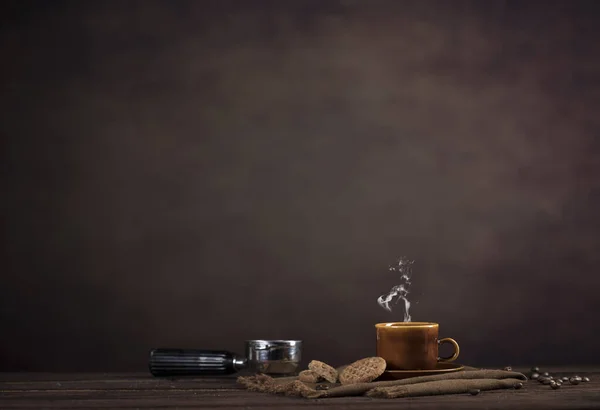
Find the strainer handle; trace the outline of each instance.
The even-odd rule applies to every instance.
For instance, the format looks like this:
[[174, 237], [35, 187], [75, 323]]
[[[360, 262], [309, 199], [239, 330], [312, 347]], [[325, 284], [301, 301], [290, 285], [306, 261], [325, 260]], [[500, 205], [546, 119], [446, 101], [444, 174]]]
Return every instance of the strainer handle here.
[[159, 348], [150, 350], [149, 367], [150, 373], [157, 377], [188, 376], [217, 375], [225, 375], [234, 373], [244, 367], [247, 361], [238, 359], [235, 354], [227, 351], [202, 350], [192, 349]]

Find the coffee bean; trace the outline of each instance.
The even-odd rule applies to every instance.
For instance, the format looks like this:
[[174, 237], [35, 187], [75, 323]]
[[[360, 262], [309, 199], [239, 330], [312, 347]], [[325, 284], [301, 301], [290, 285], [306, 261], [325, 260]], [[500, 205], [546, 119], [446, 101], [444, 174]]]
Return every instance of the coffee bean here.
[[544, 372], [543, 374], [542, 372], [542, 376], [547, 377], [549, 377], [550, 376], [548, 372]]
[[519, 382], [520, 383], [516, 383], [514, 386], [514, 389], [521, 389], [523, 387], [523, 383]]
[[559, 379], [557, 380], [554, 381], [554, 382], [559, 385], [562, 385], [562, 381]]
[[562, 381], [569, 381], [569, 377], [565, 376], [563, 378], [562, 376]]
[[576, 375], [575, 374], [574, 378], [581, 382], [583, 380], [580, 376]]
[[480, 389], [471, 389], [473, 390], [469, 390], [469, 394], [473, 395], [474, 396], [479, 394], [480, 393]]
[[536, 366], [531, 368], [531, 372], [535, 373], [539, 373], [540, 372], [540, 368]]
[[540, 375], [539, 373], [535, 372], [531, 374], [531, 378], [532, 380], [536, 380], [539, 379]]
[[555, 383], [555, 382], [548, 378], [545, 378], [543, 382], [541, 383], [545, 385], [551, 385], [549, 384]]
[[589, 377], [583, 377], [582, 381], [585, 382], [589, 382], [590, 381]]
[[552, 389], [556, 389], [560, 388], [561, 385], [557, 383], [551, 383], [550, 386]]
[[578, 385], [580, 382], [581, 381], [575, 378], [576, 377], [571, 377], [569, 380], [569, 382], [573, 385]]
[[512, 371], [512, 367], [510, 366], [505, 367], [503, 370], [508, 371]]

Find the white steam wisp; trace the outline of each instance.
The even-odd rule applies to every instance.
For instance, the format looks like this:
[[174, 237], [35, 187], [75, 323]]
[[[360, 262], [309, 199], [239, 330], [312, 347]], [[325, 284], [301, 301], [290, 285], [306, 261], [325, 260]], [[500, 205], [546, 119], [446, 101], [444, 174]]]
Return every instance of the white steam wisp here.
[[401, 300], [404, 302], [404, 322], [411, 322], [411, 317], [409, 311], [411, 303], [407, 298], [411, 281], [410, 282], [412, 271], [411, 266], [414, 262], [403, 257], [398, 260], [397, 265], [390, 266], [389, 270], [391, 271], [400, 273], [400, 284], [392, 287], [388, 294], [382, 295], [377, 299], [377, 303], [383, 308], [391, 312], [393, 311], [389, 304], [396, 298], [395, 305]]

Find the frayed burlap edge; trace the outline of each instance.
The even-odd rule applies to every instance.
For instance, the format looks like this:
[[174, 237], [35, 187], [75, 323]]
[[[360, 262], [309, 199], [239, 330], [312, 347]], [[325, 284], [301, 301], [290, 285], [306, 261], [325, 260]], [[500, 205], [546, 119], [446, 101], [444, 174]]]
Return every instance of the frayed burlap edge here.
[[519, 379], [510, 378], [506, 379], [465, 379], [443, 380], [406, 385], [386, 387], [378, 387], [367, 391], [366, 395], [370, 397], [383, 398], [393, 398], [412, 397], [442, 395], [467, 393], [472, 390], [479, 390], [484, 391], [514, 388], [522, 381]]
[[[470, 370], [465, 371], [428, 376], [415, 377], [406, 379], [344, 385], [325, 383], [318, 384], [328, 386], [329, 390], [316, 390], [317, 384], [300, 382], [297, 377], [275, 378], [266, 375], [244, 376], [238, 377], [237, 382], [251, 391], [267, 392], [273, 394], [284, 394], [290, 396], [299, 396], [311, 399], [331, 397], [358, 396], [366, 394], [372, 397], [410, 397], [427, 395], [452, 394], [456, 391], [461, 392], [470, 390], [478, 387], [468, 387], [482, 381], [482, 385], [497, 386], [486, 389], [494, 389], [512, 387], [520, 381], [528, 379], [522, 373], [500, 370]], [[514, 380], [504, 383], [488, 383], [501, 381], [508, 378]], [[431, 384], [430, 382], [439, 382], [441, 381], [452, 381], [452, 383]], [[414, 385], [428, 383], [418, 388]], [[401, 389], [400, 386], [410, 386]]]

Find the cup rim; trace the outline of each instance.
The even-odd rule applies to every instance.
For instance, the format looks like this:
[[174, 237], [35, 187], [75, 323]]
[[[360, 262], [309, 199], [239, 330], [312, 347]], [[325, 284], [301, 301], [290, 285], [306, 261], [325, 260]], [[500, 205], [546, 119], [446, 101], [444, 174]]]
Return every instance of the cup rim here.
[[434, 322], [387, 322], [383, 323], [379, 323], [375, 324], [375, 328], [432, 328], [439, 327], [439, 324]]

